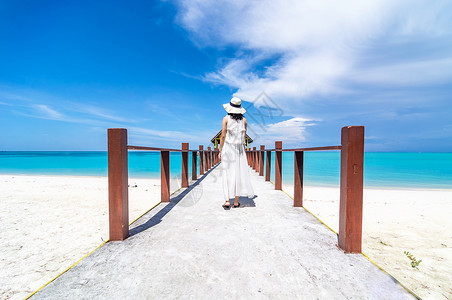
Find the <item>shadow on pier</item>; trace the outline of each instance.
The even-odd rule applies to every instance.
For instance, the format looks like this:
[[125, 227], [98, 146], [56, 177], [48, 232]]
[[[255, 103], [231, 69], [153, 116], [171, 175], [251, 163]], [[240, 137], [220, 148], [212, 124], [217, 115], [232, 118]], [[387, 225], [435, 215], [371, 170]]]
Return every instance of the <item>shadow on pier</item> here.
[[138, 226], [132, 228], [129, 232], [129, 238], [160, 223], [165, 216], [188, 194], [194, 189], [198, 187], [206, 177], [209, 174], [219, 166], [215, 164], [215, 166], [206, 172], [204, 176], [197, 180], [187, 188], [182, 190], [179, 194], [177, 191], [175, 196], [170, 198], [170, 202], [165, 205], [161, 203], [153, 209], [156, 210], [161, 206], [164, 205], [159, 211], [148, 220], [144, 223]]

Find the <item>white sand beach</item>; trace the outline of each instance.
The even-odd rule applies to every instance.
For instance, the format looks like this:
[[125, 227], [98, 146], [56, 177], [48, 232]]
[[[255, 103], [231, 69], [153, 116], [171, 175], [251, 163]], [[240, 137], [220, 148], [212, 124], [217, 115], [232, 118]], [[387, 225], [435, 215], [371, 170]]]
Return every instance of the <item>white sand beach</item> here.
[[[0, 299], [23, 299], [80, 259], [108, 239], [108, 200], [107, 177], [35, 176], [0, 175], [0, 200], [1, 204], [0, 213], [0, 224], [2, 231], [0, 238], [0, 244], [2, 248], [0, 259]], [[129, 188], [129, 217], [130, 223], [160, 201], [160, 179], [129, 179], [129, 184], [136, 187]], [[174, 177], [171, 181], [171, 192], [180, 187], [179, 180]]]
[[[452, 219], [450, 215], [452, 211], [452, 190], [365, 189], [363, 197], [363, 253], [403, 284], [423, 299], [452, 299]], [[304, 191], [304, 207], [310, 211], [338, 233], [339, 215], [339, 188], [305, 186]], [[407, 251], [418, 260], [422, 260], [417, 269], [411, 267], [411, 261], [403, 252]], [[284, 185], [283, 189], [293, 197], [293, 186]]]
[[[0, 175], [1, 202], [0, 221], [3, 231], [0, 240], [2, 247], [0, 262], [0, 299], [22, 299], [30, 294], [108, 239], [108, 216], [107, 177], [32, 176]], [[452, 299], [452, 291], [450, 287], [452, 264], [452, 219], [450, 215], [452, 208], [452, 190], [412, 190], [366, 189], [364, 193], [364, 219], [363, 252], [402, 283], [424, 299]], [[331, 227], [337, 231], [339, 204], [339, 188], [304, 187], [304, 206]], [[158, 202], [160, 198], [160, 179], [129, 179], [129, 184], [138, 186], [129, 188], [130, 222]], [[412, 268], [404, 251], [409, 251], [418, 259], [422, 260], [417, 269]], [[177, 189], [180, 184], [176, 178], [171, 181], [171, 191]], [[291, 194], [294, 188], [283, 186], [284, 190]]]

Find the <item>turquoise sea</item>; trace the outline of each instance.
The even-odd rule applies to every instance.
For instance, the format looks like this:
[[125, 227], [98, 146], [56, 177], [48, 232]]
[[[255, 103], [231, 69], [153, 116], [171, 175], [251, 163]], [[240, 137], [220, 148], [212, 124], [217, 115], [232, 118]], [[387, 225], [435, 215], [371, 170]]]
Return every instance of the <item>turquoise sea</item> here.
[[[387, 187], [448, 189], [452, 188], [452, 153], [380, 153], [366, 152], [364, 166], [364, 183], [366, 187]], [[87, 176], [107, 176], [107, 153], [101, 151], [90, 152], [86, 151], [68, 152], [61, 151], [49, 152], [20, 151], [16, 152], [6, 151], [0, 153], [0, 174], [66, 175]], [[304, 185], [339, 186], [340, 152], [306, 152], [304, 162]], [[141, 152], [129, 151], [129, 177], [141, 177], [160, 178], [160, 152]], [[293, 152], [283, 152], [283, 184], [291, 184], [293, 180], [294, 163], [293, 158]], [[181, 169], [181, 153], [170, 153], [170, 166], [171, 178], [180, 177]], [[191, 155], [190, 157], [189, 168], [191, 173]], [[272, 172], [271, 180], [274, 181], [274, 172]], [[274, 161], [272, 161], [272, 171], [274, 171]]]

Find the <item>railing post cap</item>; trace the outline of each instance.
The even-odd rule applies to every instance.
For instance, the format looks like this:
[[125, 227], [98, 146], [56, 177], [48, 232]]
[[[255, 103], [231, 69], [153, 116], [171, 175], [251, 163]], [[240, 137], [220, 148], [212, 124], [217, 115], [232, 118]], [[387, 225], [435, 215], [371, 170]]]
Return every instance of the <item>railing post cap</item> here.
[[362, 125], [348, 125], [350, 126], [346, 126], [342, 127], [342, 129], [357, 128], [364, 128], [364, 126]]

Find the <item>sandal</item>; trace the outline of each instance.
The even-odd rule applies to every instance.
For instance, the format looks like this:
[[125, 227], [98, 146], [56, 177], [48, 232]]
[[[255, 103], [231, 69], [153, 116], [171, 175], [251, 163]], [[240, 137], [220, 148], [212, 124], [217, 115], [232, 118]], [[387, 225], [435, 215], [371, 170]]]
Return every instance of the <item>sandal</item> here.
[[234, 208], [236, 208], [240, 207], [240, 203], [239, 201], [238, 205], [235, 205], [234, 203]]
[[[230, 208], [230, 201], [226, 201], [225, 204], [222, 205], [225, 210], [231, 209]], [[228, 206], [227, 204], [226, 206], [226, 202], [229, 202]]]

